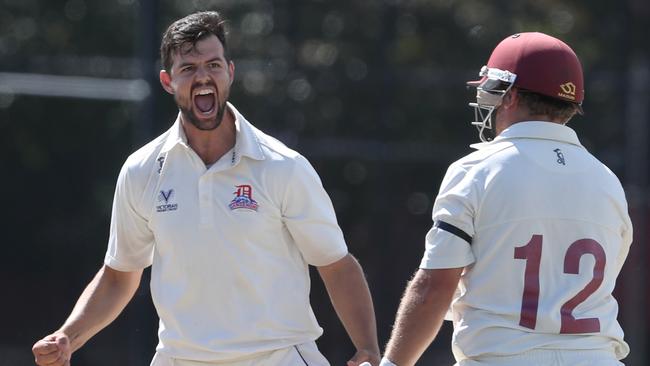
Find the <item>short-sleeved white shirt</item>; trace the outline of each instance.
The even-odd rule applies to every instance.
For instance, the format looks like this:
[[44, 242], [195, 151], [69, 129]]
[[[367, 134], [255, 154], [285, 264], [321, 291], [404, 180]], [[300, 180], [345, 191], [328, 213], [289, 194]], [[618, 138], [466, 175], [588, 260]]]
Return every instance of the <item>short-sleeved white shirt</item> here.
[[533, 349], [611, 349], [621, 359], [629, 353], [629, 347], [623, 340], [623, 332], [617, 320], [618, 304], [611, 294], [632, 240], [632, 227], [623, 190], [617, 177], [582, 146], [573, 130], [561, 124], [531, 121], [513, 124], [491, 142], [473, 145], [478, 150], [452, 164], [446, 173], [433, 209], [434, 226], [427, 235], [425, 251], [420, 268], [465, 268], [451, 310], [454, 329], [452, 348], [457, 360], [487, 356], [518, 354]]
[[109, 243], [104, 263], [119, 271], [137, 270], [152, 265], [151, 294], [160, 319], [158, 351], [171, 357], [201, 361], [231, 360], [317, 339], [322, 333], [309, 304], [310, 283], [308, 264], [319, 266], [335, 262], [347, 254], [347, 248], [330, 200], [317, 174], [304, 157], [252, 126], [231, 104], [227, 106], [236, 118], [236, 143], [234, 148], [208, 169], [199, 157], [188, 145], [179, 118], [168, 131], [130, 156], [124, 165], [118, 179], [113, 208]]

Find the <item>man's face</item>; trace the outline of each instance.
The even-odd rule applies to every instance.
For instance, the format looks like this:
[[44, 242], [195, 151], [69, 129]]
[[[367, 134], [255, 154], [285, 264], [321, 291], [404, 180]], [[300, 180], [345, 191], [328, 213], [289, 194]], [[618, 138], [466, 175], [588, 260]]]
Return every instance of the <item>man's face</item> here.
[[225, 59], [223, 45], [216, 36], [211, 35], [198, 41], [193, 49], [189, 44], [172, 55], [173, 64], [169, 73], [163, 70], [160, 76], [162, 84], [166, 91], [174, 95], [174, 99], [180, 110], [183, 122], [189, 122], [199, 130], [213, 130], [219, 126], [223, 118], [234, 74], [234, 64]]

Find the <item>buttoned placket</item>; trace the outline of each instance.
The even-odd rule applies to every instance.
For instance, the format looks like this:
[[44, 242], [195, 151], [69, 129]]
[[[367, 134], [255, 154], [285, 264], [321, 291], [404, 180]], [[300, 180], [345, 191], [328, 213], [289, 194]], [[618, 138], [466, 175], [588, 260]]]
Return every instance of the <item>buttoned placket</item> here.
[[[226, 171], [235, 165], [236, 149], [234, 148], [228, 153], [227, 153], [213, 165], [209, 168], [205, 169], [205, 164], [201, 161], [202, 166], [205, 170], [199, 178], [198, 185], [199, 202], [200, 228], [209, 228], [214, 224], [215, 220], [214, 213], [215, 211], [212, 206], [214, 204], [214, 180], [217, 179], [216, 175]], [[229, 159], [225, 158], [230, 155]]]
[[199, 199], [199, 208], [200, 226], [203, 228], [208, 228], [213, 221], [213, 210], [211, 209], [211, 205], [213, 197], [213, 193], [211, 188], [210, 180], [211, 174], [208, 169], [206, 172], [199, 177], [198, 187]]
[[210, 169], [207, 169], [204, 162], [199, 156], [188, 144], [183, 141], [179, 141], [178, 144], [183, 148], [185, 155], [186, 153], [194, 170], [200, 172], [198, 178], [197, 187], [199, 215], [199, 224], [200, 228], [207, 228], [212, 221], [213, 217], [212, 211], [210, 208], [210, 203], [212, 199], [212, 191], [209, 182], [209, 173]]

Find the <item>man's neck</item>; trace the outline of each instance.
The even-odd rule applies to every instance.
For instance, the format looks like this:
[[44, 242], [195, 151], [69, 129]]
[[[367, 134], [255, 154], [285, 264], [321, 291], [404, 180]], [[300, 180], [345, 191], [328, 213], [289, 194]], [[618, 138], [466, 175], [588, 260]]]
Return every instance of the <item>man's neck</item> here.
[[550, 117], [546, 115], [537, 115], [524, 112], [508, 115], [503, 115], [499, 116], [495, 122], [495, 126], [497, 135], [509, 127], [517, 123], [531, 121], [541, 121], [550, 123], [554, 123], [563, 125], [566, 124], [566, 121], [560, 121], [556, 119], [555, 120]]
[[236, 132], [235, 119], [231, 110], [228, 107], [221, 123], [216, 129], [210, 130], [201, 130], [197, 128], [189, 122], [184, 121], [181, 115], [181, 120], [182, 126], [187, 138], [188, 144], [197, 154], [207, 166], [214, 163], [234, 147], [236, 139]]

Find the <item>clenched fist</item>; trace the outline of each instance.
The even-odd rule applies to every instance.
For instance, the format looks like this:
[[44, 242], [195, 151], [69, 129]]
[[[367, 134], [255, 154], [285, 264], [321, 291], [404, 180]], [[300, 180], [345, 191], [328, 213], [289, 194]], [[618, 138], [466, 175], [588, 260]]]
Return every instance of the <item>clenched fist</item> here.
[[69, 339], [64, 333], [54, 333], [38, 341], [33, 345], [32, 349], [35, 359], [36, 364], [40, 366], [70, 366], [71, 353], [72, 353]]

